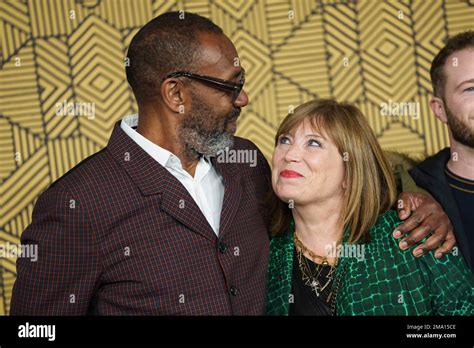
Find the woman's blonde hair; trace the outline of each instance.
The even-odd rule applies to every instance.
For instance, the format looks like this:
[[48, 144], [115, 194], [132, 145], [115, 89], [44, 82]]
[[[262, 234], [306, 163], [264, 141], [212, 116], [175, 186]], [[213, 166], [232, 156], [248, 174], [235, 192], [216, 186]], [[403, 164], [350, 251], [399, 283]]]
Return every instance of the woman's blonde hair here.
[[[344, 161], [345, 171], [345, 181], [347, 185], [342, 215], [343, 226], [349, 230], [348, 242], [369, 241], [369, 230], [376, 222], [380, 214], [390, 209], [396, 200], [396, 189], [395, 180], [390, 165], [366, 119], [358, 108], [348, 103], [339, 103], [334, 100], [326, 99], [320, 99], [304, 103], [295, 109], [293, 113], [288, 114], [281, 124], [275, 137], [275, 146], [277, 146], [279, 137], [283, 134], [289, 133], [301, 124], [304, 120], [308, 120], [314, 129], [320, 133], [326, 133], [335, 144]], [[271, 228], [272, 235], [278, 235], [285, 232], [291, 217], [291, 209], [272, 192], [269, 198], [272, 219]]]

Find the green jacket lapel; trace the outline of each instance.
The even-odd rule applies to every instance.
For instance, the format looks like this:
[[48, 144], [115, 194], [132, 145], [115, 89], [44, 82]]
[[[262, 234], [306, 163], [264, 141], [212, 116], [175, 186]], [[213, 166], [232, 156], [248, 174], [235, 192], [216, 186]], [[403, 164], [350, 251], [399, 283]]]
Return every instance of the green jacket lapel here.
[[268, 276], [267, 300], [266, 315], [288, 315], [292, 284], [292, 270], [294, 250], [293, 236], [294, 230], [293, 222], [291, 222], [288, 231], [283, 235], [272, 238], [270, 245], [270, 250]]

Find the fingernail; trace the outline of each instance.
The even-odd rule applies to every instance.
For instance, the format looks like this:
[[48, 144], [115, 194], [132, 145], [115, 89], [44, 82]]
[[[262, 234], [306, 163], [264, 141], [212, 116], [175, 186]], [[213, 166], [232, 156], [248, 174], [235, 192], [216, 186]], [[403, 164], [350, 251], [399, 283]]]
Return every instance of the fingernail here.
[[400, 214], [401, 216], [405, 215], [406, 211], [405, 213], [405, 210], [401, 209], [403, 210], [400, 210]]
[[402, 234], [401, 233], [399, 230], [395, 230], [393, 233], [393, 236], [396, 238], [400, 238]]
[[435, 258], [439, 259], [440, 258], [444, 255], [442, 254], [444, 253], [438, 252], [435, 253]]
[[400, 243], [400, 248], [402, 249], [406, 249], [408, 246], [407, 242], [404, 242], [404, 241]]
[[418, 249], [414, 251], [414, 255], [415, 257], [419, 257], [419, 256], [423, 255], [424, 251], [423, 249]]

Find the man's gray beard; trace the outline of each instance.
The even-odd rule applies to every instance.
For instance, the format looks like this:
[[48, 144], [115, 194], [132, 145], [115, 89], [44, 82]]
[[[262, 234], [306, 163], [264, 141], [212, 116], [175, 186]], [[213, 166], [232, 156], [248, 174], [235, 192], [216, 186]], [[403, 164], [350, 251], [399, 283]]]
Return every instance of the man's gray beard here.
[[452, 135], [455, 140], [460, 143], [471, 148], [474, 148], [474, 132], [469, 124], [465, 124], [454, 116], [453, 114], [447, 106], [445, 101], [445, 108], [447, 116], [448, 122], [449, 127]]
[[200, 155], [215, 156], [221, 151], [227, 148], [232, 148], [234, 143], [234, 136], [224, 131], [207, 132], [199, 128], [199, 126], [189, 124], [188, 122], [184, 122], [187, 124], [181, 125], [178, 131], [179, 136], [184, 142], [186, 154], [189, 158], [195, 158]]
[[178, 128], [178, 135], [183, 143], [185, 151], [185, 155], [189, 158], [196, 158], [201, 155], [212, 156], [216, 156], [219, 152], [228, 148], [232, 148], [234, 144], [234, 136], [226, 131], [228, 123], [231, 119], [236, 118], [240, 115], [240, 108], [235, 108], [227, 115], [220, 129], [216, 129], [210, 130], [205, 128], [205, 122], [216, 119], [213, 108], [203, 103], [196, 103], [196, 101], [201, 100], [200, 96], [190, 91], [192, 97], [191, 112], [187, 116], [183, 123]]

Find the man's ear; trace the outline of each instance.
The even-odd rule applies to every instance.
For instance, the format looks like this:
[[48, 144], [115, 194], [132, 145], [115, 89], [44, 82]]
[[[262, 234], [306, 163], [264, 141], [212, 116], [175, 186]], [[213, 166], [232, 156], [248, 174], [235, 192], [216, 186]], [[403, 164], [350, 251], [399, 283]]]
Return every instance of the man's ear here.
[[438, 119], [444, 123], [448, 122], [446, 113], [445, 108], [444, 101], [440, 98], [436, 97], [432, 97], [430, 101], [430, 107]]
[[185, 98], [183, 86], [179, 80], [175, 79], [168, 79], [162, 83], [161, 88], [161, 94], [163, 102], [167, 105], [167, 107], [177, 113], [183, 113]]

